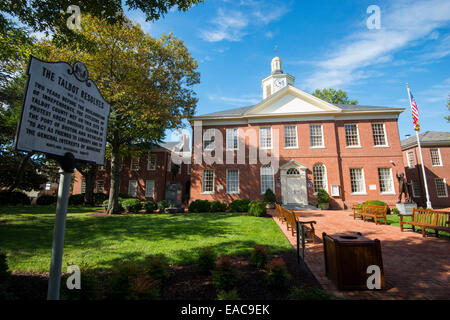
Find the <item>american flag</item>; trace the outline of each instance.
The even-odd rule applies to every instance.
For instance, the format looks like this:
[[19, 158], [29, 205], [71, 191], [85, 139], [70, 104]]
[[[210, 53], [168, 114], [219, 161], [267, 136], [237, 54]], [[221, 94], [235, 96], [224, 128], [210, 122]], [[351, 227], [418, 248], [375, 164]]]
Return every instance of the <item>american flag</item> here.
[[418, 122], [419, 119], [418, 108], [414, 98], [411, 92], [412, 91], [409, 91], [411, 104], [411, 108], [413, 120], [414, 128], [416, 131], [420, 131], [420, 126]]

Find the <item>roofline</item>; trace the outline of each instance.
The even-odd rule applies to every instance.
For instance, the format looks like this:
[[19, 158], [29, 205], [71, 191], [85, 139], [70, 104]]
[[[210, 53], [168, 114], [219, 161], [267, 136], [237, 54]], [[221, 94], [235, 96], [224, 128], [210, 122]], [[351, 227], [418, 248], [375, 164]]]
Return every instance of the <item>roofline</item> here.
[[[420, 141], [421, 146], [450, 146], [450, 140], [437, 140], [435, 141]], [[404, 145], [401, 145], [401, 150], [403, 151], [414, 147], [418, 147], [417, 139], [412, 142]]]

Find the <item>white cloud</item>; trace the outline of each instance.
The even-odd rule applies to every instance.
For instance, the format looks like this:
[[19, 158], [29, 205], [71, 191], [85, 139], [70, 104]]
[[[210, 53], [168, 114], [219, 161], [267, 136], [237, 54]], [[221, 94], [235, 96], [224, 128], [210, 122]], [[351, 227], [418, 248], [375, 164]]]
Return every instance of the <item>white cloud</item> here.
[[211, 95], [207, 98], [212, 101], [216, 101], [225, 102], [226, 104], [233, 105], [240, 105], [244, 106], [251, 105], [258, 103], [261, 99], [261, 97], [254, 95], [244, 95], [240, 97], [229, 97], [213, 95]]
[[246, 33], [242, 30], [249, 24], [247, 18], [242, 12], [238, 11], [224, 11], [223, 9], [219, 9], [217, 17], [212, 21], [215, 25], [212, 30], [205, 30], [201, 31], [201, 35], [203, 39], [209, 42], [216, 42], [224, 40], [235, 41], [240, 41]]
[[[365, 21], [359, 25], [363, 30], [354, 33], [341, 41], [339, 46], [331, 48], [328, 55], [321, 62], [315, 62], [317, 69], [310, 78], [305, 81], [304, 86], [309, 89], [338, 86], [343, 86], [372, 76], [366, 67], [373, 67], [379, 64], [389, 62], [397, 51], [408, 46], [414, 46], [427, 37], [433, 39], [439, 36], [434, 30], [447, 24], [450, 20], [450, 1], [444, 2], [440, 0], [427, 0], [425, 1], [398, 1], [392, 6], [381, 11], [381, 30], [370, 30], [365, 27]], [[444, 49], [441, 54], [448, 54]]]

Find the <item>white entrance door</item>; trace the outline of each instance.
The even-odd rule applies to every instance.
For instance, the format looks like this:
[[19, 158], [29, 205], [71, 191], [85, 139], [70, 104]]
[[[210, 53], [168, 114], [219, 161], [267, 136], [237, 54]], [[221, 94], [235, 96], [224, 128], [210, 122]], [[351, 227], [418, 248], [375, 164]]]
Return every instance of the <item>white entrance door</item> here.
[[305, 178], [301, 175], [299, 170], [295, 168], [289, 168], [286, 173], [286, 195], [285, 202], [288, 204], [306, 204], [307, 200], [306, 189], [306, 183]]

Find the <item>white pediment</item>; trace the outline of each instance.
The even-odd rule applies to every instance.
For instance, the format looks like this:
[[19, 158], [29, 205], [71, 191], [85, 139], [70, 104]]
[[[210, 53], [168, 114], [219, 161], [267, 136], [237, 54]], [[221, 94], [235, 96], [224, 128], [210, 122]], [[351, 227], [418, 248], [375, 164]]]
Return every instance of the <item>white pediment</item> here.
[[309, 114], [313, 113], [334, 112], [340, 112], [341, 109], [333, 105], [294, 87], [288, 86], [255, 106], [246, 112], [246, 115], [267, 115], [300, 114], [305, 113]]

